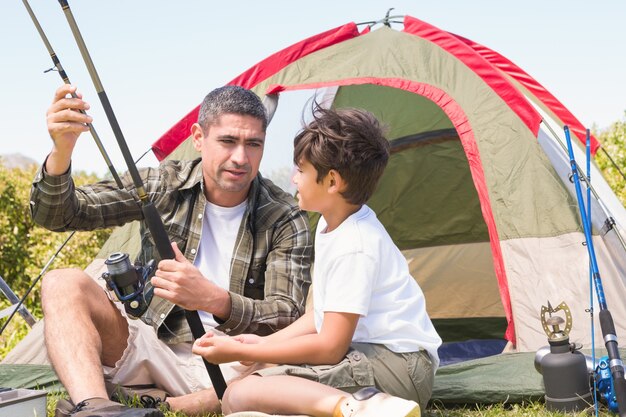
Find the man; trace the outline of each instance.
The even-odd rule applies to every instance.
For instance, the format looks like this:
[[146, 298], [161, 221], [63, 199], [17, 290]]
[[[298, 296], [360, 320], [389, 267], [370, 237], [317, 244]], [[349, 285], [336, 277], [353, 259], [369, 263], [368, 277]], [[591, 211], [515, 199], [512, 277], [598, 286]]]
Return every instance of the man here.
[[[204, 326], [226, 334], [253, 333], [268, 334], [286, 326], [302, 314], [310, 280], [309, 274], [311, 250], [307, 219], [293, 199], [258, 173], [264, 145], [267, 120], [263, 105], [254, 93], [239, 87], [228, 86], [214, 90], [206, 96], [201, 107], [198, 122], [191, 127], [193, 145], [202, 158], [186, 162], [165, 162], [158, 168], [140, 170], [146, 192], [162, 217], [176, 256], [171, 260], [161, 260], [152, 282], [155, 298], [141, 320], [128, 320], [120, 303], [113, 303], [97, 283], [83, 271], [70, 269], [52, 271], [45, 276], [42, 287], [42, 303], [45, 320], [45, 337], [49, 358], [73, 402], [57, 407], [57, 415], [86, 416], [157, 416], [161, 413], [153, 409], [132, 409], [108, 400], [107, 386], [144, 386], [152, 384], [168, 393], [165, 403], [170, 409], [192, 414], [219, 410], [220, 406], [200, 357], [191, 354], [191, 335], [179, 308], [199, 311]], [[31, 213], [36, 222], [52, 230], [86, 230], [115, 226], [143, 218], [134, 185], [128, 175], [123, 176], [124, 189], [120, 191], [111, 180], [76, 189], [71, 179], [71, 156], [78, 138], [92, 118], [78, 111], [90, 108], [80, 95], [69, 97], [76, 87], [65, 85], [58, 89], [47, 115], [48, 129], [54, 146], [35, 179], [31, 193]], [[142, 223], [142, 246], [139, 258], [145, 262], [158, 256], [150, 235]], [[225, 376], [227, 380], [238, 375], [236, 371]]]

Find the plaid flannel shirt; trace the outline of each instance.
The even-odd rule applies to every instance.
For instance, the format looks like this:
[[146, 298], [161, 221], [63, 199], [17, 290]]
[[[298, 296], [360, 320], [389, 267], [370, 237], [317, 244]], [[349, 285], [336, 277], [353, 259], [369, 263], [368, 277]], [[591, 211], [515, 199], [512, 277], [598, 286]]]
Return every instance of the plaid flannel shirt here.
[[[312, 256], [312, 247], [306, 214], [300, 210], [292, 197], [259, 175], [253, 180], [248, 196], [246, 210], [236, 238], [235, 249], [231, 260], [229, 293], [232, 303], [231, 315], [225, 322], [219, 321], [217, 329], [229, 334], [250, 333], [269, 334], [287, 326], [303, 313], [310, 282], [310, 264]], [[75, 188], [70, 171], [60, 176], [48, 175], [42, 166], [33, 182], [30, 205], [32, 216], [35, 222], [53, 231], [88, 230], [118, 226], [143, 218], [138, 196], [130, 176], [127, 172], [121, 178], [126, 189], [120, 190], [112, 180]], [[142, 168], [140, 172], [148, 198], [153, 202], [161, 216], [170, 240], [176, 242], [187, 258], [193, 263], [199, 245], [206, 200], [203, 193], [202, 168], [201, 159], [190, 161], [166, 161], [157, 168]], [[154, 297], [149, 309], [142, 317], [143, 321], [153, 326], [167, 344], [193, 340], [182, 310], [164, 299]], [[140, 261], [159, 258], [151, 236], [142, 220]]]

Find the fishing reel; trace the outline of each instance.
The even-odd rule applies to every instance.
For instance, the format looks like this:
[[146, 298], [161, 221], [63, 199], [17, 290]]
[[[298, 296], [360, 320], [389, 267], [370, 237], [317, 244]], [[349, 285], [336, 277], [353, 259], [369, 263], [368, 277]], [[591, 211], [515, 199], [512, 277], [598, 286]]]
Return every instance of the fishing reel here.
[[609, 365], [609, 357], [606, 356], [601, 357], [595, 370], [595, 378], [597, 390], [601, 398], [607, 405], [610, 411], [614, 413], [618, 413], [618, 405], [615, 391], [611, 371]]
[[146, 287], [154, 273], [156, 264], [154, 260], [150, 260], [146, 265], [131, 265], [128, 253], [115, 252], [109, 256], [105, 262], [108, 272], [103, 272], [102, 277], [106, 282], [107, 289], [115, 294], [118, 300], [123, 304], [127, 315], [134, 319], [141, 317], [148, 308], [153, 297], [153, 288], [151, 284], [147, 290]]

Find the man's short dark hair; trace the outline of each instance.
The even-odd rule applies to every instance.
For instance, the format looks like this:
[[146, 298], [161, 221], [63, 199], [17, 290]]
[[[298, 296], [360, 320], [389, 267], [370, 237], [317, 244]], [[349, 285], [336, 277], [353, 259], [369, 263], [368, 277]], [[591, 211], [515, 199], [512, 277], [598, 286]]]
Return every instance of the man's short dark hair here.
[[317, 183], [321, 182], [331, 169], [337, 170], [348, 185], [341, 195], [351, 204], [360, 205], [364, 204], [372, 195], [389, 159], [390, 147], [379, 122], [373, 114], [364, 110], [354, 109], [329, 110], [317, 107], [314, 113], [314, 120], [305, 127], [294, 139], [294, 163], [298, 164], [304, 159], [313, 165], [317, 171]]
[[207, 94], [202, 103], [199, 111], [198, 122], [204, 132], [212, 124], [216, 122], [221, 115], [226, 114], [235, 114], [251, 116], [262, 121], [263, 132], [267, 129], [267, 113], [265, 108], [259, 97], [251, 91], [238, 86], [227, 85], [216, 89]]

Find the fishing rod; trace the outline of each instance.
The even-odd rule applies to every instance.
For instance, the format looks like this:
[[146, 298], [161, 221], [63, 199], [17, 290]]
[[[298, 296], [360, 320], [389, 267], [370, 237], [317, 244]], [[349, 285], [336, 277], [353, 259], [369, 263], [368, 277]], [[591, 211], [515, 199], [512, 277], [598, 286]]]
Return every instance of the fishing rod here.
[[[22, 0], [24, 5], [28, 12], [53, 62], [54, 67], [47, 70], [44, 72], [48, 72], [56, 69], [65, 84], [71, 84], [69, 78], [61, 64], [59, 59], [52, 47], [27, 0]], [[95, 129], [91, 123], [87, 123], [90, 132], [99, 150], [102, 155], [113, 178], [120, 189], [124, 188], [120, 178], [117, 173]], [[71, 93], [73, 98], [77, 98], [76, 93]], [[87, 113], [83, 110], [79, 110], [80, 113], [85, 114]]]
[[[51, 264], [56, 258], [65, 246], [72, 238], [75, 235], [76, 231], [72, 231], [62, 244], [58, 247], [56, 251], [44, 266], [36, 278], [19, 301], [15, 306], [12, 312], [5, 322], [0, 330], [0, 336], [4, 332], [10, 322], [20, 308], [24, 303], [26, 299], [39, 281], [47, 270]], [[29, 323], [31, 326], [35, 323]]]
[[[146, 224], [154, 240], [158, 252], [162, 259], [174, 259], [175, 255], [162, 220], [154, 204], [149, 199], [136, 166], [133, 161], [132, 157], [110, 103], [73, 15], [67, 0], [58, 0], [62, 8], [97, 92], [99, 98], [124, 158], [138, 195], [141, 208]], [[225, 380], [218, 365], [210, 363], [203, 358], [204, 363], [218, 398], [221, 401], [226, 388]], [[205, 331], [197, 311], [185, 310], [185, 314], [187, 322], [195, 339], [202, 337]]]
[[[616, 222], [609, 209], [608, 209], [596, 190], [590, 183], [587, 177], [583, 174], [581, 169], [576, 165], [578, 169], [577, 171], [582, 180], [587, 184], [588, 190], [590, 190], [595, 200], [604, 214], [605, 218], [604, 224], [602, 230], [603, 234], [607, 234], [608, 232], [613, 231], [615, 236], [619, 242], [622, 248], [626, 253], [626, 243], [616, 225]], [[544, 118], [543, 123], [551, 133], [553, 137], [566, 155], [569, 151], [567, 146], [556, 133], [550, 124], [549, 125]], [[575, 160], [573, 164], [576, 164]]]
[[620, 417], [626, 417], [626, 383], [623, 363], [620, 357], [618, 346], [618, 341], [612, 316], [607, 306], [596, 258], [592, 237], [592, 229], [591, 220], [587, 214], [581, 188], [577, 165], [575, 159], [569, 130], [568, 126], [564, 126], [573, 179], [586, 242], [593, 279], [600, 309], [599, 318], [606, 349], [609, 357], [609, 366], [619, 410]]
[[[595, 334], [594, 301], [593, 292], [594, 283], [592, 269], [590, 266], [589, 271], [589, 311], [590, 319], [591, 341], [591, 357], [594, 368], [596, 367]], [[586, 129], [585, 145], [586, 167], [586, 180], [588, 185], [586, 194], [587, 200], [587, 218], [592, 220], [591, 193], [591, 151], [590, 130]], [[599, 412], [598, 399], [598, 381], [595, 376], [593, 379], [593, 395], [595, 415], [598, 417]]]

